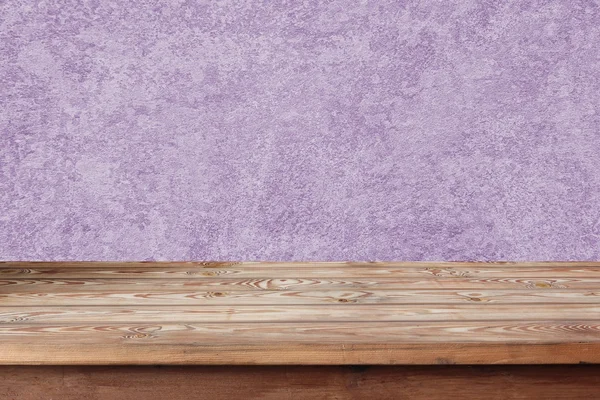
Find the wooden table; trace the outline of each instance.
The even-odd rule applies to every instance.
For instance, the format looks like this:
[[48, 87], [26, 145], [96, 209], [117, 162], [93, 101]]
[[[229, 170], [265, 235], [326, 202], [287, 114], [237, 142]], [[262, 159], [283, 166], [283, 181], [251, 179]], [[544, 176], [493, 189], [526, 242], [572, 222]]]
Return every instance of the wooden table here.
[[537, 398], [579, 398], [600, 397], [600, 369], [596, 365], [570, 366], [507, 366], [511, 364], [591, 364], [600, 362], [600, 263], [137, 263], [42, 263], [0, 262], [0, 377], [0, 398], [44, 399], [51, 395], [65, 399], [86, 398], [103, 399], [164, 398], [169, 390], [169, 398], [233, 398], [236, 391], [244, 391], [243, 398], [360, 398], [363, 394], [378, 398], [447, 398], [449, 394], [483, 398], [517, 398], [529, 394]]

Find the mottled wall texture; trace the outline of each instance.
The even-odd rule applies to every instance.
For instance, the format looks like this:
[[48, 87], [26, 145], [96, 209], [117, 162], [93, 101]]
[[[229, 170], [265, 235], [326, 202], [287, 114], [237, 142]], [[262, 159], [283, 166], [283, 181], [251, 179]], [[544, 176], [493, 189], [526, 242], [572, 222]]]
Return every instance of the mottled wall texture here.
[[46, 0], [0, 0], [0, 260], [583, 260], [600, 259], [600, 1], [584, 0], [328, 0], [211, 0]]

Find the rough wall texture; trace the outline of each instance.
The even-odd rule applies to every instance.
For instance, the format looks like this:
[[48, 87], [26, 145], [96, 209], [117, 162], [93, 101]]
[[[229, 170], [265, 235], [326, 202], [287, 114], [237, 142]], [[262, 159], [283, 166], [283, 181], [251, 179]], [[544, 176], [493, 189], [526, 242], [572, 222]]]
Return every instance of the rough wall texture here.
[[89, 260], [169, 259], [256, 260], [479, 260], [600, 259], [600, 2], [588, 0], [432, 1], [365, 0], [327, 1], [157, 1], [7, 0], [0, 3], [0, 259]]

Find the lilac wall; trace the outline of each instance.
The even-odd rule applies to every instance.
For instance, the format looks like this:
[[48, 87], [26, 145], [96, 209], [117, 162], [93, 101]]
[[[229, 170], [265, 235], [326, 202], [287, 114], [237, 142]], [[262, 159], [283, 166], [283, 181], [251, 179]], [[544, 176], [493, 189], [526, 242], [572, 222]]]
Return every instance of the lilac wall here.
[[357, 0], [335, 1], [113, 1], [2, 1], [0, 20], [0, 259], [108, 259], [325, 260], [600, 259], [600, 2], [588, 0], [438, 1]]

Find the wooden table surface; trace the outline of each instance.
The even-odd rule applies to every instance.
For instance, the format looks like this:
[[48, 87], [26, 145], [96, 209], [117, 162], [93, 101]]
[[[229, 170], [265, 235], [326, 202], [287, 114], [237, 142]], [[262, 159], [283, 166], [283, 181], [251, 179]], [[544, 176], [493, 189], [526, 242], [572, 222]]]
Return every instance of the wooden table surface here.
[[56, 263], [4, 262], [0, 264], [0, 365], [98, 365], [121, 364], [151, 365], [214, 364], [477, 364], [600, 363], [600, 263], [182, 263]]

